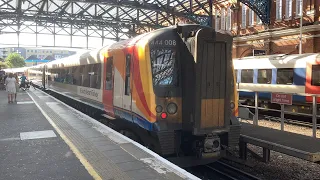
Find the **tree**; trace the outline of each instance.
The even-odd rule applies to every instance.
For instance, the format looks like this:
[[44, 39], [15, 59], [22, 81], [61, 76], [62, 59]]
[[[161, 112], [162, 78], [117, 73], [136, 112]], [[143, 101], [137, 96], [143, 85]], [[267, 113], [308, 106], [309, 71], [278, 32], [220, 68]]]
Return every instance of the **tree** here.
[[16, 68], [25, 66], [25, 62], [23, 57], [20, 54], [16, 53], [10, 53], [6, 59], [5, 58], [5, 62], [8, 66], [8, 67], [12, 68]]
[[7, 67], [6, 63], [0, 61], [0, 69], [2, 69], [7, 68]]

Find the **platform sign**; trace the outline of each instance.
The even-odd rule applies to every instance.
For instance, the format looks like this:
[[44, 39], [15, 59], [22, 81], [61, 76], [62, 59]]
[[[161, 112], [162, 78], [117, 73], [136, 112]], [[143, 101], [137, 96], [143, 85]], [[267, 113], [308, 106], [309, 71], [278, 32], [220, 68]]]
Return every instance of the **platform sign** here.
[[254, 49], [253, 52], [253, 56], [259, 56], [266, 55], [266, 50], [258, 50]]
[[283, 104], [288, 105], [292, 105], [292, 95], [290, 94], [274, 93], [272, 93], [271, 102], [272, 103]]

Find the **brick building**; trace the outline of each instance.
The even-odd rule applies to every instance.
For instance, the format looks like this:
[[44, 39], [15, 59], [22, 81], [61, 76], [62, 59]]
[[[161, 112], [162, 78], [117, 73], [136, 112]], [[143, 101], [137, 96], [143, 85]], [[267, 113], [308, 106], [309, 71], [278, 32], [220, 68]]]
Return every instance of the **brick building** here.
[[[233, 7], [229, 0], [217, 0], [214, 4], [214, 28], [218, 31], [225, 31], [234, 35], [233, 58], [239, 58], [247, 56], [252, 56], [254, 51], [267, 54], [299, 54], [300, 30], [300, 0], [271, 0], [271, 4], [270, 25], [265, 26], [254, 12], [245, 5], [238, 1]], [[304, 0], [303, 5], [302, 53], [307, 53], [320, 52], [320, 0]]]

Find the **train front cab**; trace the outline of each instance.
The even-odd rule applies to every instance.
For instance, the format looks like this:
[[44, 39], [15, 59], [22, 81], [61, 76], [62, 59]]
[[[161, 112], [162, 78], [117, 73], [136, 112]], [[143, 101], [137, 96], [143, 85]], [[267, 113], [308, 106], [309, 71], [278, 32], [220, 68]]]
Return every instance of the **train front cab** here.
[[[194, 25], [186, 25], [173, 28], [164, 28], [141, 37], [134, 46], [126, 45], [126, 49], [110, 49], [105, 55], [103, 98], [108, 124], [118, 130], [131, 130], [124, 134], [136, 138], [131, 132], [138, 135], [138, 139], [146, 146], [177, 164], [185, 166], [206, 163], [221, 158], [227, 147], [232, 147], [238, 144], [240, 132], [240, 126], [235, 114], [237, 110], [237, 102], [234, 90], [233, 64], [231, 62], [232, 36], [216, 33], [213, 29]], [[186, 163], [181, 164], [180, 160]]]
[[[225, 153], [227, 147], [233, 147], [238, 145], [240, 133], [240, 127], [238, 119], [234, 116], [237, 114], [237, 102], [234, 85], [235, 81], [231, 56], [232, 48], [232, 37], [228, 35], [217, 33], [211, 28], [200, 27], [195, 25], [188, 25], [186, 26], [178, 26], [175, 30], [162, 33], [160, 32], [151, 39], [149, 43], [152, 71], [153, 83], [153, 87], [156, 99], [156, 115], [158, 130], [157, 135], [160, 146], [160, 152], [166, 155], [175, 154], [192, 157], [197, 157], [192, 159], [192, 163], [199, 164], [215, 160], [221, 158]], [[157, 54], [160, 48], [161, 53], [167, 54], [175, 59], [175, 64], [171, 66], [174, 73], [170, 76], [157, 73], [158, 72], [163, 73], [163, 69], [158, 69], [153, 65], [160, 62], [156, 57], [160, 57], [164, 54]], [[168, 46], [161, 44], [161, 40], [172, 42], [177, 41], [176, 46], [170, 42]], [[177, 53], [173, 53], [175, 49]], [[165, 62], [167, 66], [169, 62]]]

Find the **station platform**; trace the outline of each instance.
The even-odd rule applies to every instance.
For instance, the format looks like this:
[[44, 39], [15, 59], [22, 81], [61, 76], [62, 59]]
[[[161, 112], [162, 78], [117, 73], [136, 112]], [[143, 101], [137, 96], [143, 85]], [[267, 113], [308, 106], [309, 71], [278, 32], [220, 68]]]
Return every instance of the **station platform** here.
[[17, 96], [17, 102], [12, 104], [8, 104], [7, 99], [7, 94], [4, 90], [0, 92], [0, 179], [8, 180], [11, 179], [50, 179], [87, 180], [91, 179], [124, 180], [128, 179], [139, 180], [144, 180], [148, 179], [157, 180], [162, 180], [199, 179], [186, 171], [176, 166], [148, 149], [115, 131], [86, 115], [70, 107], [56, 99], [39, 90], [34, 90], [33, 88], [25, 92], [19, 92]]
[[308, 136], [298, 134], [264, 127], [242, 122], [242, 126], [240, 138], [240, 156], [246, 159], [247, 147], [247, 143], [259, 146], [263, 148], [263, 156], [264, 161], [270, 161], [270, 150], [276, 151], [282, 153], [302, 159], [313, 162], [320, 162], [320, 139], [315, 138]]

